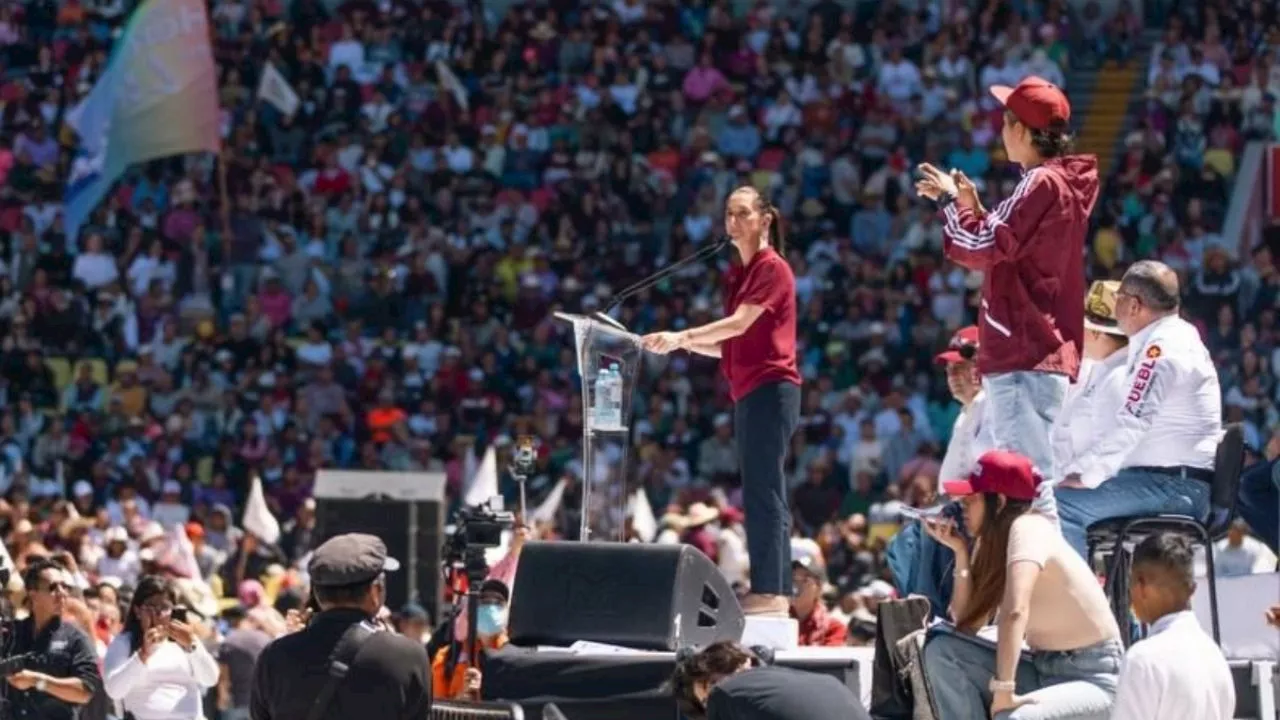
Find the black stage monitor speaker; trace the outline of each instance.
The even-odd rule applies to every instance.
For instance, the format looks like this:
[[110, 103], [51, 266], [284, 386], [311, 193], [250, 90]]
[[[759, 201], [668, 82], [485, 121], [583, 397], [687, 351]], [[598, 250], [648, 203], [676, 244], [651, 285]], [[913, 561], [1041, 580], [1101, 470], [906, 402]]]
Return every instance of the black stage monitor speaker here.
[[421, 603], [437, 619], [441, 605], [442, 579], [441, 567], [444, 521], [444, 473], [349, 472], [321, 470], [317, 479], [315, 494], [317, 502], [317, 544], [336, 535], [355, 532], [377, 535], [386, 544], [389, 554], [401, 563], [401, 570], [387, 575], [387, 605], [395, 610], [410, 601]]
[[628, 543], [530, 542], [523, 550], [513, 584], [509, 623], [510, 639], [516, 645], [568, 646], [577, 641], [590, 641], [638, 649], [673, 651], [681, 647], [702, 646], [721, 640], [740, 640], [745, 623], [740, 604], [725, 578], [705, 555], [688, 545], [652, 545]]

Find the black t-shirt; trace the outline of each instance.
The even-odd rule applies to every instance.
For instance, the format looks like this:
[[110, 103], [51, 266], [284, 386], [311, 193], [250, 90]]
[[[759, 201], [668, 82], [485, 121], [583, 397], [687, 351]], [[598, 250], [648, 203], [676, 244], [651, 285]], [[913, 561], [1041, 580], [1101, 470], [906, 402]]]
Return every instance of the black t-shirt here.
[[829, 718], [843, 720], [870, 720], [858, 697], [846, 686], [831, 676], [779, 667], [761, 667], [741, 672], [718, 683], [713, 689], [708, 699], [708, 720], [812, 720]]
[[[429, 663], [424, 645], [392, 632], [376, 632], [361, 645], [344, 679], [340, 680], [323, 720], [420, 720], [428, 716], [431, 696]], [[278, 638], [263, 650], [256, 664], [249, 709], [252, 720], [306, 720], [316, 699], [329, 681], [330, 655], [349, 626], [367, 619], [359, 611], [343, 610], [324, 611], [304, 630]]]

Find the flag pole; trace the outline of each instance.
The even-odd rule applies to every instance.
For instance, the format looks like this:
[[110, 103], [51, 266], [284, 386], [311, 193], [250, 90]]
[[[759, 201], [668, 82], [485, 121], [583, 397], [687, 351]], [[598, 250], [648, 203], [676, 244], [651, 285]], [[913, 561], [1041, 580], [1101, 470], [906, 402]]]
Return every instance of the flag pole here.
[[224, 142], [219, 146], [218, 159], [218, 181], [220, 201], [220, 215], [221, 219], [223, 243], [225, 247], [231, 240], [230, 206], [228, 193], [227, 172], [227, 151]]

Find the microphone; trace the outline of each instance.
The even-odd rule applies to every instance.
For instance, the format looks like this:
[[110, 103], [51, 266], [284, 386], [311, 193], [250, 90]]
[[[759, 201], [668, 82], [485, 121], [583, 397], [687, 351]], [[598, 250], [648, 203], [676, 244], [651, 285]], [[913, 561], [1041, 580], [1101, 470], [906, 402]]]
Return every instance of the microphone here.
[[594, 319], [623, 331], [627, 329], [618, 321], [608, 314], [626, 300], [647, 289], [684, 267], [716, 255], [733, 242], [728, 235], [724, 235], [716, 242], [646, 277], [617, 293], [603, 309], [592, 314]]

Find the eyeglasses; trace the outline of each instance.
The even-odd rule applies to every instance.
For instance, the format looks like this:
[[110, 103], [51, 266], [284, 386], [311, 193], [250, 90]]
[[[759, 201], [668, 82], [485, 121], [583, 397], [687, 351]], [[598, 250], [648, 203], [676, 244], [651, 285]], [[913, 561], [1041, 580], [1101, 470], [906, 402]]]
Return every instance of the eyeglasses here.
[[167, 615], [172, 613], [174, 609], [173, 605], [169, 603], [145, 603], [139, 607], [144, 612], [145, 612], [157, 615]]
[[70, 586], [68, 583], [60, 582], [52, 582], [43, 587], [38, 590], [52, 594], [59, 592], [70, 592]]

